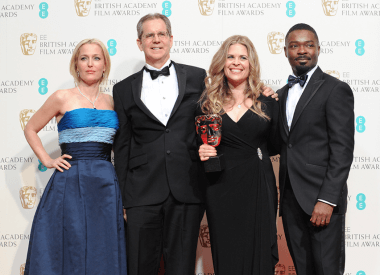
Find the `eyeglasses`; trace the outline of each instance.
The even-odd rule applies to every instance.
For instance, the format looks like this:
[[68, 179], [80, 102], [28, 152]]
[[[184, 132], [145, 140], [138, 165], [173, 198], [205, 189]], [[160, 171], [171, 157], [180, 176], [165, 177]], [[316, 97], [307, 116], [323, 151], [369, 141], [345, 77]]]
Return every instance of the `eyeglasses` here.
[[158, 38], [158, 39], [162, 40], [166, 38], [167, 38], [168, 34], [167, 32], [159, 32], [157, 33], [148, 33], [144, 35], [143, 34], [143, 38], [147, 40], [152, 40], [156, 35]]

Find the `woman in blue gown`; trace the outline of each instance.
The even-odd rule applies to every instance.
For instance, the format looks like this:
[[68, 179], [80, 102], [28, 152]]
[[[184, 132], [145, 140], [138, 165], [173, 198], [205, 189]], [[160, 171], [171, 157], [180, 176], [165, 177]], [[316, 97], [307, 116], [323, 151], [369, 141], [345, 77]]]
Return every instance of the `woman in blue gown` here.
[[[55, 91], [31, 119], [25, 129], [25, 137], [38, 158], [45, 167], [56, 169], [48, 182], [35, 214], [32, 226], [25, 270], [25, 275], [82, 275], [86, 274], [127, 275], [122, 201], [115, 171], [110, 161], [113, 140], [119, 125], [118, 119], [113, 107], [113, 100], [111, 96], [100, 93], [99, 86], [101, 82], [107, 79], [110, 71], [110, 57], [103, 43], [95, 39], [85, 39], [78, 44], [73, 53], [70, 65], [70, 73], [73, 75], [76, 87], [71, 89]], [[54, 116], [58, 122], [59, 142], [62, 152], [60, 157], [53, 159], [46, 152], [37, 134]]]

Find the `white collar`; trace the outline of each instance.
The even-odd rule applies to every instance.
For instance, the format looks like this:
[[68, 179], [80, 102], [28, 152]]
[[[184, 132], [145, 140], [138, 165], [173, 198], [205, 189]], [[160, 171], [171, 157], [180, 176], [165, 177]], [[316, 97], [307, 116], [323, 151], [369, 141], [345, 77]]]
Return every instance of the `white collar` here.
[[170, 57], [167, 61], [162, 67], [158, 69], [146, 63], [145, 65], [146, 67], [147, 68], [151, 70], [155, 70], [158, 71], [165, 67], [166, 65], [167, 67], [170, 63], [171, 61]]

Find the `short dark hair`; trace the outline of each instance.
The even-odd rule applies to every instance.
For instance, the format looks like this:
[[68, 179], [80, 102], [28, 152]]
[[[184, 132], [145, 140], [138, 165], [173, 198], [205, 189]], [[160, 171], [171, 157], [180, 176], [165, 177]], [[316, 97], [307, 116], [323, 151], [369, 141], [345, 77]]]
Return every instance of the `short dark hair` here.
[[285, 43], [287, 42], [288, 36], [289, 36], [291, 32], [298, 30], [307, 30], [313, 33], [315, 36], [317, 40], [317, 41], [319, 45], [319, 39], [317, 34], [315, 30], [310, 25], [303, 23], [299, 23], [290, 28], [285, 37]]

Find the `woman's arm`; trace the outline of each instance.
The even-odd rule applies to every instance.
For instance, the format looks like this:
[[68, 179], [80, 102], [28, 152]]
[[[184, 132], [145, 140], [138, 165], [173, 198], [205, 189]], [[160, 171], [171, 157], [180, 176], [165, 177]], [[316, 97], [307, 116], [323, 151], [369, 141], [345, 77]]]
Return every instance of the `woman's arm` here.
[[33, 115], [25, 127], [24, 134], [27, 141], [41, 163], [48, 168], [55, 168], [62, 172], [61, 167], [67, 170], [72, 166], [64, 159], [72, 157], [68, 155], [63, 155], [56, 159], [52, 159], [47, 153], [42, 144], [41, 140], [38, 135], [38, 132], [54, 117], [60, 114], [64, 100], [65, 91], [57, 91], [49, 97], [39, 110]]

